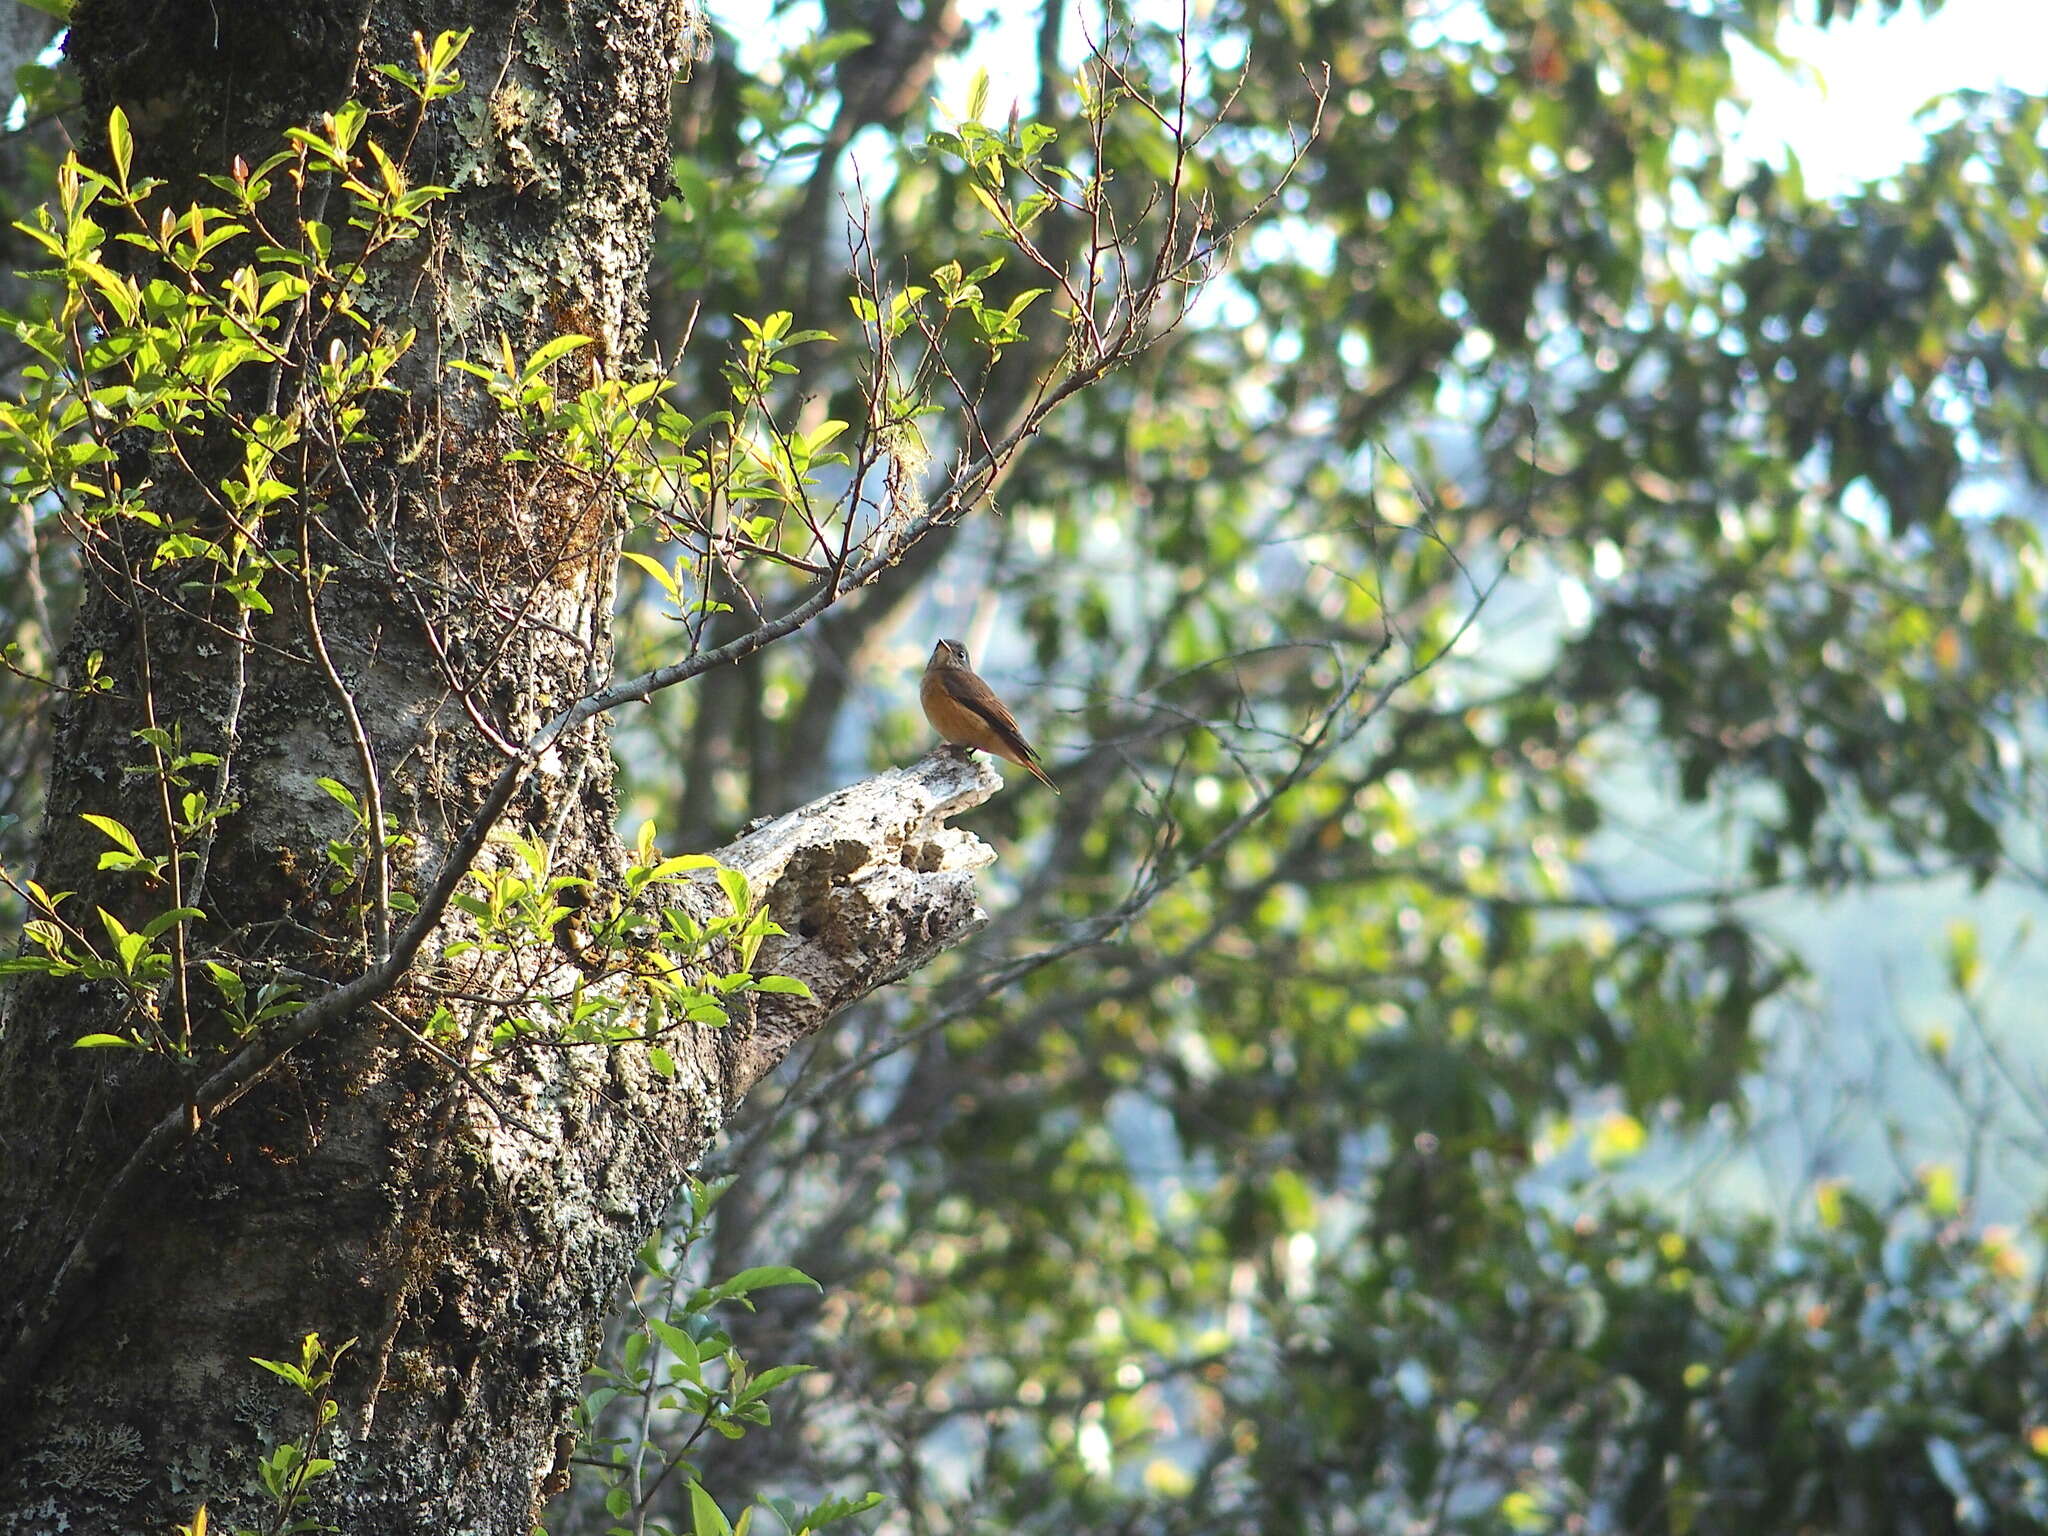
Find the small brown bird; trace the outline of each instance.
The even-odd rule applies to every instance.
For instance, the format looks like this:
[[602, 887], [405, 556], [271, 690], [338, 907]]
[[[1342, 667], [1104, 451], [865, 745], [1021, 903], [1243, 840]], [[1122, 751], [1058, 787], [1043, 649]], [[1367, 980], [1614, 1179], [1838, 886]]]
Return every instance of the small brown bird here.
[[966, 647], [956, 640], [938, 640], [921, 681], [920, 699], [928, 721], [946, 742], [966, 748], [982, 750], [1022, 767], [1057, 794], [1057, 787], [1040, 765], [1039, 754], [1028, 744], [1011, 712], [971, 668]]

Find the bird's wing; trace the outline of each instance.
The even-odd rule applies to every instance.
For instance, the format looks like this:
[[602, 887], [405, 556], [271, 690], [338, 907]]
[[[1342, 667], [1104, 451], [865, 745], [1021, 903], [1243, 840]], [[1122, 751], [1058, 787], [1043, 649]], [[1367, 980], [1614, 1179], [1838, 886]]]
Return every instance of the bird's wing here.
[[1012, 713], [979, 677], [969, 673], [951, 678], [955, 686], [950, 690], [956, 700], [982, 718], [1001, 739], [1020, 754], [1020, 761], [1034, 761], [1038, 755], [1024, 737]]

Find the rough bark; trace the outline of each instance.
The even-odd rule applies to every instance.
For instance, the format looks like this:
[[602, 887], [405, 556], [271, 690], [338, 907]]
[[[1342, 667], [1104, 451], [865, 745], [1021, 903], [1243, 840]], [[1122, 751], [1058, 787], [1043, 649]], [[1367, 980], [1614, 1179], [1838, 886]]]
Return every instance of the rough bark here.
[[[164, 1530], [206, 1501], [217, 1528], [261, 1520], [255, 1458], [305, 1430], [298, 1402], [247, 1358], [293, 1356], [299, 1335], [358, 1341], [335, 1385], [342, 1412], [323, 1451], [339, 1463], [304, 1511], [351, 1533], [526, 1532], [553, 1470], [598, 1322], [637, 1246], [740, 1095], [840, 1005], [908, 971], [979, 924], [970, 878], [987, 851], [938, 823], [995, 788], [993, 771], [944, 755], [809, 806], [726, 849], [790, 932], [759, 964], [806, 979], [814, 998], [768, 997], [726, 1029], [676, 1037], [670, 1078], [633, 1047], [536, 1049], [508, 1060], [485, 1086], [412, 1033], [438, 1005], [487, 1030], [490, 1006], [446, 993], [433, 936], [411, 974], [372, 1006], [329, 1010], [293, 1047], [221, 1088], [220, 1061], [245, 1046], [202, 1017], [192, 1059], [71, 1049], [78, 1035], [118, 1027], [124, 1002], [105, 988], [32, 980], [9, 991], [0, 1042], [0, 1532]], [[257, 161], [283, 129], [357, 94], [392, 105], [370, 65], [411, 57], [411, 35], [472, 26], [467, 92], [422, 140], [416, 177], [453, 187], [431, 237], [368, 276], [364, 306], [378, 324], [421, 331], [401, 396], [346, 476], [353, 495], [307, 521], [314, 559], [335, 572], [308, 602], [283, 602], [238, 646], [231, 629], [192, 620], [171, 591], [113, 581], [118, 558], [95, 563], [69, 656], [102, 655], [114, 692], [69, 699], [61, 717], [37, 879], [89, 911], [147, 912], [133, 879], [95, 868], [105, 841], [78, 820], [89, 811], [148, 826], [147, 776], [124, 776], [145, 718], [179, 722], [186, 745], [222, 754], [237, 803], [185, 901], [208, 912], [203, 938], [309, 978], [307, 994], [367, 974], [366, 935], [337, 915], [314, 850], [348, 828], [316, 778], [364, 787], [367, 754], [387, 808], [416, 839], [396, 873], [409, 889], [429, 887], [500, 790], [504, 830], [551, 843], [557, 867], [604, 881], [620, 864], [602, 716], [580, 720], [535, 772], [512, 774], [487, 733], [518, 743], [607, 676], [615, 509], [508, 466], [485, 399], [451, 382], [444, 361], [574, 331], [599, 337], [599, 367], [634, 358], [671, 90], [698, 25], [674, 0], [574, 0], [516, 8], [469, 0], [368, 0], [342, 7], [240, 0], [141, 6], [81, 0], [72, 41], [91, 123], [119, 102], [135, 125], [142, 167], [188, 198], [235, 153]]]

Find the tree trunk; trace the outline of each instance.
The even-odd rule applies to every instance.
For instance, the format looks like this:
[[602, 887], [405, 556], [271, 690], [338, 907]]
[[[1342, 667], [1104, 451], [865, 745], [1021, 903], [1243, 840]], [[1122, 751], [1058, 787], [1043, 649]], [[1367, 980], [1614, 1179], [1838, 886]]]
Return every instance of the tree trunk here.
[[[96, 867], [108, 843], [81, 815], [151, 827], [159, 790], [135, 731], [176, 724], [182, 748], [216, 754], [234, 812], [184, 874], [199, 952], [295, 975], [312, 1007], [251, 1043], [203, 1000], [183, 1005], [191, 1054], [73, 1049], [80, 1035], [126, 1028], [133, 1003], [107, 983], [23, 977], [7, 994], [0, 1060], [0, 1530], [165, 1531], [206, 1503], [215, 1529], [269, 1518], [256, 1460], [283, 1439], [306, 1440], [305, 1403], [249, 1357], [296, 1359], [301, 1335], [354, 1343], [333, 1386], [340, 1412], [319, 1447], [338, 1464], [299, 1510], [351, 1533], [525, 1533], [568, 1450], [567, 1427], [600, 1318], [641, 1242], [732, 1106], [791, 1046], [850, 1000], [905, 973], [979, 925], [970, 879], [987, 851], [939, 822], [992, 792], [994, 773], [945, 755], [821, 801], [725, 849], [788, 932], [757, 964], [807, 981], [812, 996], [764, 995], [722, 1029], [671, 1030], [666, 1075], [635, 1045], [538, 1048], [506, 1057], [487, 1084], [455, 1058], [503, 1017], [435, 927], [412, 962], [337, 902], [319, 850], [352, 826], [321, 778], [375, 797], [413, 841], [393, 858], [394, 886], [418, 894], [461, 861], [511, 865], [483, 825], [548, 845], [555, 869], [606, 883], [622, 868], [602, 714], [581, 718], [529, 772], [513, 749], [607, 678], [619, 509], [507, 456], [488, 396], [444, 365], [574, 332], [597, 338], [586, 366], [613, 371], [636, 358], [671, 92], [700, 22], [676, 0], [565, 0], [515, 7], [465, 0], [365, 0], [360, 4], [80, 0], [71, 44], [94, 125], [119, 103], [135, 127], [137, 172], [166, 179], [171, 207], [214, 197], [197, 178], [269, 153], [282, 130], [358, 96], [371, 103], [373, 136], [402, 135], [404, 99], [373, 68], [413, 60], [413, 34], [474, 27], [461, 67], [468, 88], [431, 116], [413, 154], [413, 180], [451, 187], [429, 233], [367, 271], [361, 308], [379, 328], [419, 330], [393, 403], [296, 514], [313, 579], [250, 622], [193, 610], [116, 536], [97, 552], [67, 662], [75, 680], [96, 661], [113, 688], [69, 696], [60, 719], [37, 881], [134, 924], [166, 904], [131, 873]], [[166, 518], [198, 514], [167, 465], [126, 465]], [[579, 954], [565, 934], [548, 974], [573, 978]]]

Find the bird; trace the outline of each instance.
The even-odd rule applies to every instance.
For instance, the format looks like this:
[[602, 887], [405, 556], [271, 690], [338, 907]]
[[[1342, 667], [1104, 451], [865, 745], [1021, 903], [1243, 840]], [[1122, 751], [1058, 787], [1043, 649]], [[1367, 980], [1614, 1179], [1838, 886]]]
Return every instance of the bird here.
[[1039, 755], [1025, 739], [1013, 715], [971, 667], [966, 647], [957, 640], [938, 639], [923, 675], [919, 698], [928, 721], [946, 742], [969, 750], [980, 749], [1024, 768], [1057, 795], [1059, 790], [1040, 764]]

